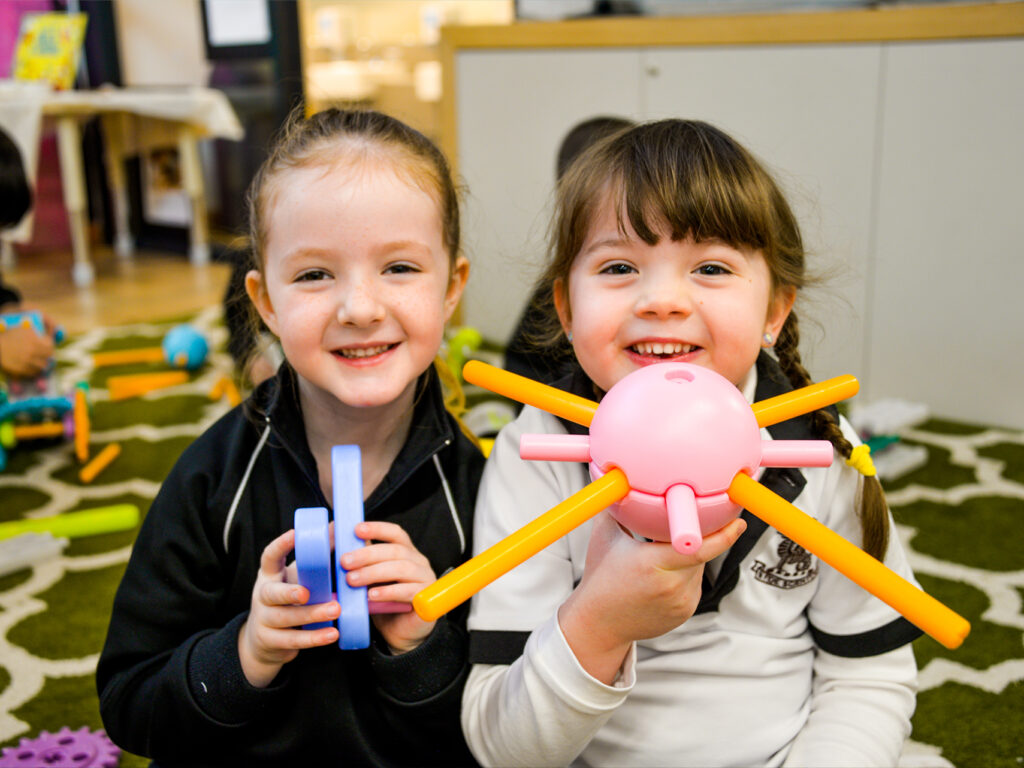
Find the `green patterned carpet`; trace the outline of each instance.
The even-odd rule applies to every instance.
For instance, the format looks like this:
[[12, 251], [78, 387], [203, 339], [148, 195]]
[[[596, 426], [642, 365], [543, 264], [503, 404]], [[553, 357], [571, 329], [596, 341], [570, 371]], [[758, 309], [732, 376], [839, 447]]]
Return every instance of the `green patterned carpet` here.
[[[972, 621], [973, 631], [962, 648], [951, 653], [926, 637], [916, 642], [921, 688], [912, 739], [901, 763], [909, 766], [1019, 768], [1024, 762], [1024, 557], [1019, 526], [1024, 522], [1024, 434], [933, 420], [903, 434], [906, 443], [925, 445], [931, 455], [928, 465], [888, 485], [889, 496], [915, 568], [925, 589]], [[211, 401], [207, 393], [232, 364], [218, 351], [186, 384], [129, 401], [110, 402], [104, 386], [108, 375], [154, 370], [151, 364], [92, 370], [89, 354], [95, 350], [156, 346], [173, 323], [98, 330], [70, 341], [58, 350], [59, 375], [66, 384], [87, 378], [93, 391], [92, 455], [109, 442], [121, 443], [122, 455], [90, 485], [80, 484], [69, 444], [60, 441], [15, 448], [0, 479], [0, 522], [131, 501], [145, 513], [165, 474], [186, 445], [229, 407], [226, 401]], [[112, 601], [135, 531], [73, 539], [61, 555], [0, 578], [0, 746], [9, 747], [44, 730], [101, 728], [93, 676]], [[219, 350], [225, 341], [217, 307], [191, 320]], [[121, 767], [148, 765], [148, 760], [124, 753]]]

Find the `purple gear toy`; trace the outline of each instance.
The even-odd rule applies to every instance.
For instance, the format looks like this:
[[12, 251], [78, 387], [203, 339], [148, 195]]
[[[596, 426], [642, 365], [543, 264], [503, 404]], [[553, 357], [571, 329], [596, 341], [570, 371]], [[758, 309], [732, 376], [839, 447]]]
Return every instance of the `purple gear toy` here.
[[23, 738], [17, 747], [4, 748], [0, 757], [0, 768], [10, 768], [29, 766], [40, 768], [116, 768], [120, 761], [121, 750], [100, 730], [94, 732], [85, 727], [73, 732], [67, 726], [54, 734], [43, 731], [34, 739]]

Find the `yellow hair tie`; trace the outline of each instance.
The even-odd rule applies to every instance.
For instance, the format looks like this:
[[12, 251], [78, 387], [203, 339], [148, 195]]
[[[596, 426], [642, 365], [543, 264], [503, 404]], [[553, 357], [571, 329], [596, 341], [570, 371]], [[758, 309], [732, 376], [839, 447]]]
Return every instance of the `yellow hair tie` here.
[[852, 449], [850, 457], [846, 461], [847, 465], [851, 466], [863, 475], [867, 477], [871, 477], [876, 475], [876, 470], [870, 455], [870, 450], [869, 446], [865, 444], [861, 444]]

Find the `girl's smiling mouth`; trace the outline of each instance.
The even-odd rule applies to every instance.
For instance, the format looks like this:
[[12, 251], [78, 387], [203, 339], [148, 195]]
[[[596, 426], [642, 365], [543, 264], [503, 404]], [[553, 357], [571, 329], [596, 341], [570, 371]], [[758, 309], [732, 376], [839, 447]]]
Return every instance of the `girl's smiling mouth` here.
[[626, 353], [639, 362], [659, 362], [683, 358], [699, 351], [701, 347], [674, 341], [640, 341], [626, 347]]
[[333, 351], [334, 355], [348, 361], [361, 361], [369, 362], [374, 361], [398, 346], [396, 343], [369, 346], [349, 347], [340, 348]]

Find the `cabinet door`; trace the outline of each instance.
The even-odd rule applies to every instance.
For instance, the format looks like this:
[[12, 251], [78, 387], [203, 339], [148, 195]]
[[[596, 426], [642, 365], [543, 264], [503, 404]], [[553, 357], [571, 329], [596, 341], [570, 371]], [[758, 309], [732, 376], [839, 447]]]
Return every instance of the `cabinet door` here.
[[635, 49], [567, 50], [461, 50], [456, 57], [456, 82], [458, 170], [466, 186], [463, 229], [465, 250], [473, 266], [463, 302], [463, 323], [477, 327], [485, 336], [503, 342], [508, 339], [531, 292], [533, 282], [545, 262], [547, 230], [554, 186], [557, 149], [566, 131], [585, 118], [607, 114], [635, 118], [639, 111], [639, 54]]
[[845, 373], [859, 374], [865, 365], [863, 338], [868, 315], [868, 275], [878, 108], [878, 90], [881, 47], [877, 44], [709, 47], [649, 49], [644, 53], [644, 117], [657, 118], [673, 116], [706, 120], [734, 136], [763, 161], [780, 183], [799, 220], [804, 238], [810, 272], [827, 276], [822, 289], [806, 291], [807, 303], [796, 306], [801, 318], [801, 348], [810, 371], [818, 379]]
[[1021, 295], [1024, 278], [1024, 91], [1020, 85], [1024, 66], [1024, 40], [999, 40], [893, 45], [888, 48], [879, 191], [877, 250], [871, 332], [869, 339], [871, 392], [925, 402], [937, 413], [971, 421], [1024, 428], [1024, 305]]

